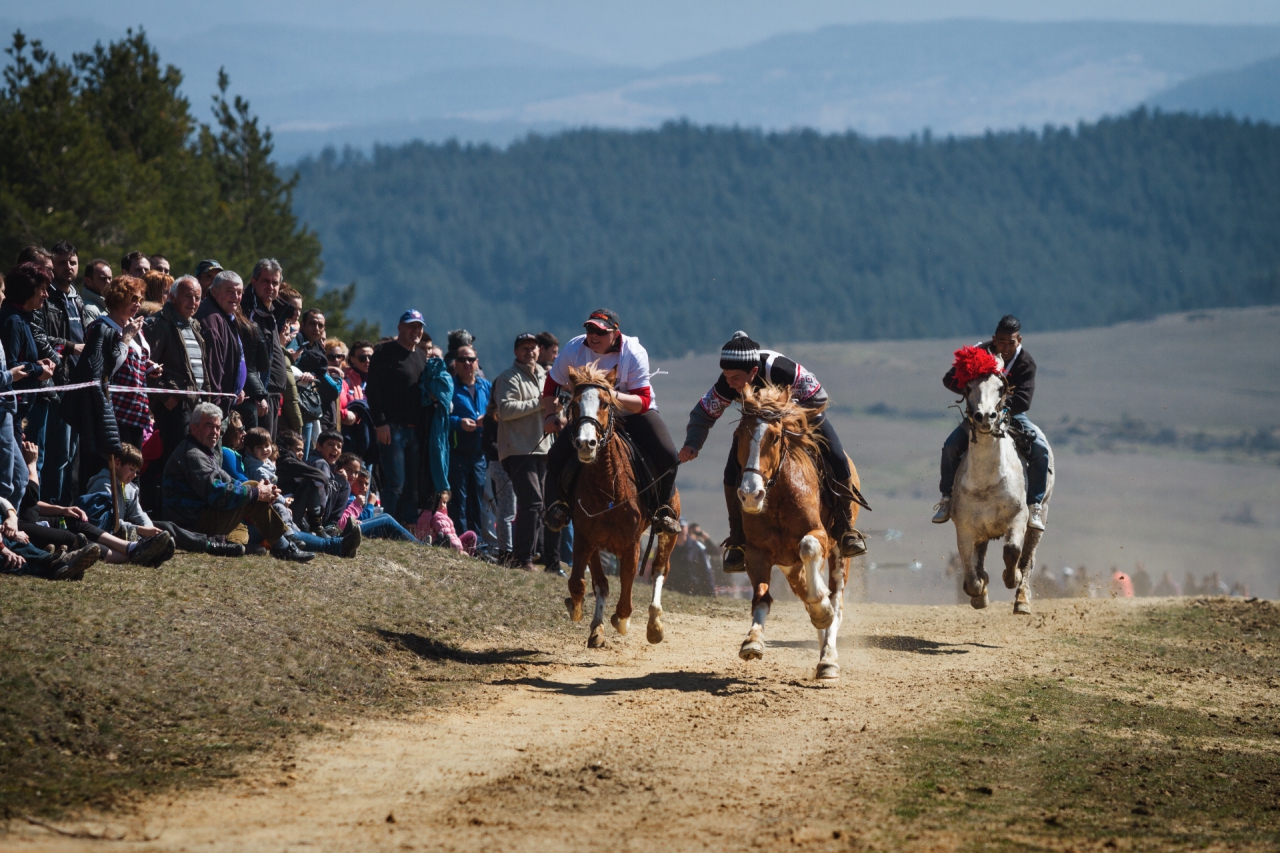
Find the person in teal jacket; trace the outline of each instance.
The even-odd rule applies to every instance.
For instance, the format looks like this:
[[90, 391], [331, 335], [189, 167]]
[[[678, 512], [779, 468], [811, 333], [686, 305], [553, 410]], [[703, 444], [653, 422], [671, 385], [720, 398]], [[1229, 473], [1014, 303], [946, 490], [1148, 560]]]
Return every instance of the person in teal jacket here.
[[449, 505], [449, 513], [458, 532], [472, 531], [483, 542], [483, 519], [482, 508], [483, 492], [487, 477], [487, 462], [483, 448], [482, 421], [491, 396], [491, 381], [479, 376], [478, 356], [472, 346], [463, 346], [457, 350], [454, 361], [455, 380], [450, 421], [451, 444], [449, 477], [454, 498]]

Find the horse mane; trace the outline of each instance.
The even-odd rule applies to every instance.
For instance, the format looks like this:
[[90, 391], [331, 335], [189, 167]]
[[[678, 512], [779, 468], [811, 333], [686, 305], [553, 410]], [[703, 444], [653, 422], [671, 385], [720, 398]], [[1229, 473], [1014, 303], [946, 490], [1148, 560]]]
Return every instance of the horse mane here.
[[793, 400], [789, 388], [772, 383], [758, 389], [748, 384], [741, 392], [740, 404], [744, 416], [755, 417], [768, 422], [781, 422], [785, 436], [801, 449], [811, 454], [819, 454], [819, 443], [823, 440], [814, 421], [825, 409], [825, 404], [815, 408], [804, 408]]
[[617, 407], [617, 399], [613, 389], [613, 383], [609, 378], [607, 373], [594, 364], [590, 364], [580, 367], [569, 367], [567, 371], [570, 379], [570, 389], [575, 392], [580, 386], [598, 386], [601, 390], [602, 402], [611, 407]]

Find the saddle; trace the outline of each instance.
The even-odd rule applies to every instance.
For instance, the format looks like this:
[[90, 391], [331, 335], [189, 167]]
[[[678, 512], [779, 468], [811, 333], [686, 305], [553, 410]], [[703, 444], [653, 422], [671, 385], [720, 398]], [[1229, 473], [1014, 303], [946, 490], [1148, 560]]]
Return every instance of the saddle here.
[[[621, 422], [616, 427], [616, 433], [622, 440], [630, 461], [642, 511], [645, 517], [653, 517], [661, 506], [657, 501], [657, 489], [651, 488], [657, 479], [649, 462], [631, 440]], [[560, 483], [560, 493], [567, 500], [572, 500], [575, 494], [576, 484], [583, 466], [576, 456], [571, 456], [562, 473]]]

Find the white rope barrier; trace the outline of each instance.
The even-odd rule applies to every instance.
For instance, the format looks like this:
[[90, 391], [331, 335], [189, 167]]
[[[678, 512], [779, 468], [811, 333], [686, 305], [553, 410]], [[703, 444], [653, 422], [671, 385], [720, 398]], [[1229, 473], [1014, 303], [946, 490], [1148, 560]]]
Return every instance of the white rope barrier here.
[[[148, 387], [141, 387], [109, 385], [106, 391], [111, 392], [154, 395], [196, 396], [214, 398], [237, 398], [237, 394], [222, 392], [188, 391]], [[90, 381], [68, 385], [46, 387], [37, 389], [0, 391], [0, 397], [56, 393], [93, 387], [102, 387], [99, 382]]]

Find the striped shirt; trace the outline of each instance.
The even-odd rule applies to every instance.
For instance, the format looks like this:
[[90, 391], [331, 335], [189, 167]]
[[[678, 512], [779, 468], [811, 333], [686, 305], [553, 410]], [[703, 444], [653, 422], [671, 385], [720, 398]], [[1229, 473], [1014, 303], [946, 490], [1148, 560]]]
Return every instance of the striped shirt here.
[[186, 350], [195, 384], [195, 390], [203, 390], [204, 380], [204, 368], [200, 345], [189, 322], [178, 326], [179, 331]]

